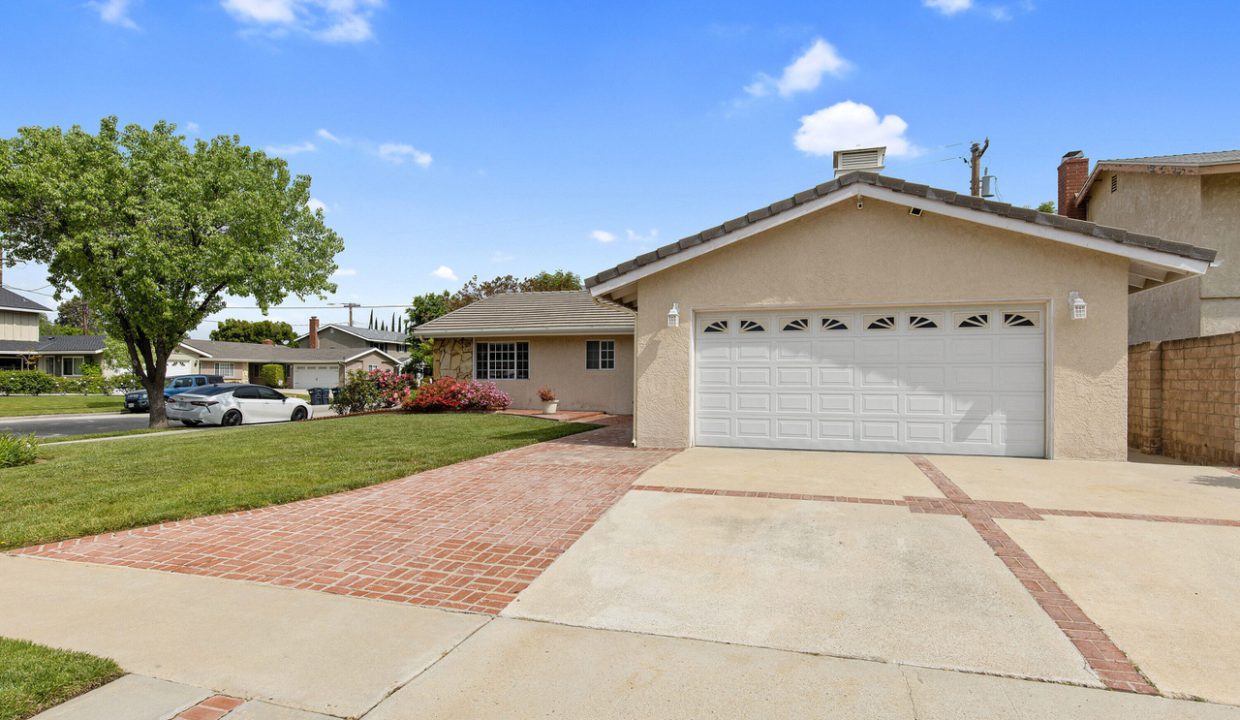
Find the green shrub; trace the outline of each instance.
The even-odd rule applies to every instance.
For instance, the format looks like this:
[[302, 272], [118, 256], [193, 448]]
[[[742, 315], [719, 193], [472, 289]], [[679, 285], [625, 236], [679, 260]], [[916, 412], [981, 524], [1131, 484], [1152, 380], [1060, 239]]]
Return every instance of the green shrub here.
[[348, 373], [346, 380], [330, 403], [331, 408], [341, 414], [355, 413], [378, 408], [381, 404], [381, 397], [378, 386], [368, 373], [362, 370], [355, 370]]
[[278, 364], [263, 364], [260, 369], [258, 383], [264, 385], [274, 388], [283, 386], [285, 378], [283, 366]]
[[13, 394], [36, 395], [58, 391], [60, 387], [56, 377], [38, 370], [9, 370], [0, 372], [0, 393], [7, 395]]
[[34, 434], [22, 435], [6, 433], [0, 433], [0, 468], [10, 467], [33, 464], [36, 460], [37, 456], [38, 440]]
[[136, 374], [127, 371], [107, 378], [109, 389], [116, 389], [128, 391], [137, 390], [143, 387], [141, 382]]

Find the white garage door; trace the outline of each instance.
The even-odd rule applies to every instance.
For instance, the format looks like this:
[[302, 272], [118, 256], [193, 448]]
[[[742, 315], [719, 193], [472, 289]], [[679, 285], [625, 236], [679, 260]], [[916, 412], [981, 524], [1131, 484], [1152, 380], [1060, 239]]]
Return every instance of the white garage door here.
[[695, 433], [697, 445], [710, 446], [1029, 456], [1044, 457], [1045, 375], [1044, 311], [1039, 307], [981, 306], [698, 314], [695, 331]]
[[318, 388], [333, 388], [339, 386], [339, 367], [335, 365], [294, 365], [293, 370], [293, 383], [295, 387], [303, 389]]

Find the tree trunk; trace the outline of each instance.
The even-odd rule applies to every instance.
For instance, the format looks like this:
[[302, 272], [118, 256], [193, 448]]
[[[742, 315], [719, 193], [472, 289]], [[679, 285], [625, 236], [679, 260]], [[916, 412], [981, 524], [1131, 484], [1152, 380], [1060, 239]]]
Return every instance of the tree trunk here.
[[156, 363], [149, 371], [148, 376], [141, 379], [148, 394], [149, 410], [148, 428], [168, 428], [164, 395], [164, 388], [166, 373], [166, 365], [162, 363]]

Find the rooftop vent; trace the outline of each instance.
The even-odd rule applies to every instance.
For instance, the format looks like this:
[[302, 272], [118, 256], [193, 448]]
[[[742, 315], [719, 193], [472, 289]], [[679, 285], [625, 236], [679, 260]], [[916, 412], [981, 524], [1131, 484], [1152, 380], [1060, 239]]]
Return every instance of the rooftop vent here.
[[834, 161], [835, 173], [837, 177], [846, 173], [858, 171], [878, 172], [884, 169], [885, 147], [873, 147], [834, 151]]

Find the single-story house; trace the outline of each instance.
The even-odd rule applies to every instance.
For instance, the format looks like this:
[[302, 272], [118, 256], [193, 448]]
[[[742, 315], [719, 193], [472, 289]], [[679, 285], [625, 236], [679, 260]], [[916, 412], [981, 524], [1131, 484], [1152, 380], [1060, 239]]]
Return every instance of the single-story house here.
[[[837, 152], [837, 178], [630, 260], [585, 280], [592, 299], [635, 311], [632, 359], [617, 341], [615, 363], [633, 363], [634, 441], [640, 447], [710, 446], [1117, 459], [1125, 458], [1128, 292], [1205, 274], [1215, 251], [878, 175], [882, 149]], [[505, 316], [484, 315], [457, 335], [475, 348], [474, 377], [495, 361], [508, 374], [517, 337], [530, 337]], [[539, 362], [577, 364], [582, 337], [560, 346], [564, 359]], [[560, 326], [532, 317], [528, 323], [547, 326], [542, 343]], [[504, 339], [497, 353], [478, 344]]]
[[181, 343], [169, 363], [169, 374], [185, 374], [196, 373], [222, 375], [228, 382], [257, 382], [261, 368], [264, 364], [280, 364], [285, 373], [285, 387], [307, 389], [317, 387], [338, 387], [344, 380], [347, 373], [354, 370], [398, 369], [401, 360], [381, 350], [370, 348], [324, 348], [314, 349], [262, 343], [245, 343], [189, 339]]
[[296, 338], [295, 342], [302, 348], [372, 348], [380, 350], [403, 361], [409, 357], [408, 339], [405, 333], [389, 330], [367, 328], [343, 324], [329, 324], [320, 326], [318, 317], [311, 317], [309, 321], [309, 332]]
[[105, 337], [101, 335], [63, 336], [41, 336], [39, 332], [39, 318], [51, 309], [4, 288], [0, 288], [0, 370], [42, 370], [53, 375], [70, 377], [81, 376], [84, 365], [88, 363], [104, 366]]
[[433, 375], [493, 381], [513, 398], [513, 408], [540, 408], [539, 389], [547, 386], [555, 392], [561, 410], [594, 410], [627, 415], [633, 412], [633, 351], [634, 313], [624, 308], [593, 300], [588, 291], [506, 293], [481, 300], [417, 327], [416, 336], [434, 339]]

